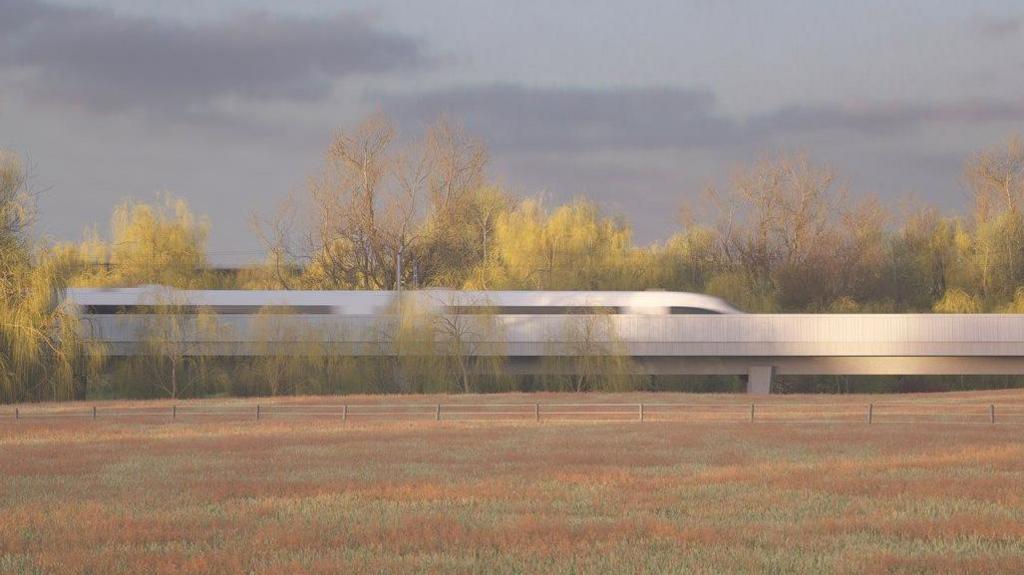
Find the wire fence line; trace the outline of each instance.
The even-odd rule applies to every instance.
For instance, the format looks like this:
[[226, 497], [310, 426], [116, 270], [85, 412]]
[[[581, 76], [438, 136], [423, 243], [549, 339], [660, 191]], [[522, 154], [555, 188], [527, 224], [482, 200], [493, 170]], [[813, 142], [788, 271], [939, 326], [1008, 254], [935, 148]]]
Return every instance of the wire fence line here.
[[966, 403], [955, 404], [895, 402], [851, 403], [771, 402], [755, 403], [621, 403], [517, 402], [513, 403], [393, 403], [389, 404], [343, 403], [306, 404], [262, 403], [235, 405], [204, 405], [176, 404], [168, 406], [149, 406], [15, 407], [0, 411], [0, 423], [17, 423], [27, 421], [70, 419], [153, 421], [194, 421], [215, 419], [246, 420], [327, 419], [345, 421], [527, 421], [740, 422], [841, 423], [951, 423], [974, 424], [1024, 424], [1024, 404]]

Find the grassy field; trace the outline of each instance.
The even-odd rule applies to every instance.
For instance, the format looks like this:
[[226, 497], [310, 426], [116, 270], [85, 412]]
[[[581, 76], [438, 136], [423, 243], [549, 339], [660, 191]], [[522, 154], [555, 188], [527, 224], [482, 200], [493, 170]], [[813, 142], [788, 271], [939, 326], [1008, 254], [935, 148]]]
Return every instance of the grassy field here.
[[[164, 421], [64, 418], [0, 422], [0, 572], [28, 573], [333, 572], [878, 573], [1024, 573], [1024, 425], [731, 422], [456, 421], [342, 422], [335, 419], [203, 419]], [[445, 402], [694, 402], [747, 404], [744, 396], [631, 395], [446, 397]], [[1024, 393], [1012, 391], [873, 398], [924, 405], [984, 404], [1024, 405]], [[786, 397], [762, 401], [863, 404], [872, 397]], [[348, 398], [344, 401], [430, 403], [434, 397]], [[252, 405], [252, 401], [208, 400], [187, 405]], [[339, 402], [338, 398], [301, 398], [287, 403]], [[104, 410], [139, 404], [103, 404]], [[169, 402], [145, 403], [163, 409]]]

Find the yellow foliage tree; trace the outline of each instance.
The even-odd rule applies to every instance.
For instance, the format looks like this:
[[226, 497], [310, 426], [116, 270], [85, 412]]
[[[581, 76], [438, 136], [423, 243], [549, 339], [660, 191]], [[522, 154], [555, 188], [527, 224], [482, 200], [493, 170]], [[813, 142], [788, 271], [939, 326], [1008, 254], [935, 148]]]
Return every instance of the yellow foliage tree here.
[[703, 292], [711, 276], [722, 264], [715, 231], [704, 227], [694, 227], [670, 237], [664, 244], [656, 244], [638, 254], [636, 265], [640, 269], [646, 270], [644, 287], [655, 287], [671, 290]]
[[637, 283], [637, 271], [628, 265], [635, 251], [632, 245], [630, 228], [622, 222], [603, 216], [595, 204], [581, 200], [560, 207], [549, 214], [538, 201], [527, 200], [513, 211], [500, 215], [494, 227], [494, 242], [487, 260], [475, 272], [467, 283], [468, 287], [481, 289], [594, 290], [626, 289]]
[[1019, 314], [1024, 313], [1024, 287], [1018, 287], [1015, 292], [1013, 300], [1001, 309], [1002, 313], [1006, 313]]
[[32, 204], [26, 189], [25, 173], [17, 156], [0, 150], [0, 285], [0, 400], [7, 401], [70, 399], [83, 396], [85, 390], [76, 375], [96, 365], [88, 360], [88, 350], [78, 335], [78, 325], [74, 311], [61, 304], [63, 291], [68, 277], [75, 273], [75, 260], [64, 250], [35, 250], [28, 235], [33, 216]]
[[979, 300], [974, 296], [959, 288], [954, 288], [947, 291], [942, 298], [934, 305], [933, 310], [937, 313], [980, 313], [982, 310], [982, 306]]
[[156, 205], [128, 200], [115, 207], [111, 220], [110, 242], [104, 242], [95, 230], [88, 231], [85, 239], [78, 247], [80, 258], [91, 267], [77, 282], [81, 285], [107, 285], [128, 286], [152, 284], [183, 288], [196, 287], [204, 283], [208, 270], [206, 252], [209, 224], [206, 218], [195, 216], [184, 200], [167, 195]]

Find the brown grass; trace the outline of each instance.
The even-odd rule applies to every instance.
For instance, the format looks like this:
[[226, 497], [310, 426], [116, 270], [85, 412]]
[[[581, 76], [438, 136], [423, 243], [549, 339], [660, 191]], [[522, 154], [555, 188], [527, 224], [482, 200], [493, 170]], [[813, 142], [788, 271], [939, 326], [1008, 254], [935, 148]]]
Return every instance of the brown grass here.
[[[175, 421], [60, 418], [0, 423], [0, 573], [165, 573], [504, 572], [851, 573], [1024, 573], [1024, 425], [993, 425], [736, 422], [653, 421], [649, 422], [386, 422], [231, 417]], [[626, 395], [447, 397], [444, 402], [630, 402], [747, 403], [745, 396]], [[984, 392], [873, 399], [907, 405], [1024, 404], [1024, 392]], [[873, 398], [765, 397], [769, 403], [865, 404]], [[346, 398], [347, 402], [434, 402], [436, 398]], [[251, 405], [244, 400], [207, 400], [191, 405]], [[338, 398], [297, 398], [284, 402], [338, 402]], [[129, 404], [102, 404], [111, 410]]]

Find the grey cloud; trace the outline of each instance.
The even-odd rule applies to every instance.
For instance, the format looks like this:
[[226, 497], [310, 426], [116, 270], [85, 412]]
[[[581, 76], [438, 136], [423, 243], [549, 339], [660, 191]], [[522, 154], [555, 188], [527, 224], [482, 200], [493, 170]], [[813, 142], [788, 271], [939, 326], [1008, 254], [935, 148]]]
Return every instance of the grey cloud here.
[[975, 27], [977, 33], [983, 37], [994, 38], [1001, 38], [1015, 36], [1024, 29], [1024, 18], [1017, 16], [1009, 16], [998, 18], [984, 18], [977, 21]]
[[128, 108], [177, 113], [206, 108], [217, 98], [232, 97], [257, 100], [280, 99], [321, 99], [328, 95], [334, 82], [350, 75], [395, 72], [425, 65], [428, 59], [419, 40], [381, 30], [369, 19], [355, 15], [341, 15], [313, 20], [252, 14], [221, 22], [192, 25], [121, 16], [103, 9], [66, 7], [29, 0], [0, 0], [0, 69], [24, 69], [33, 73], [33, 88], [41, 96], [100, 110]]
[[918, 129], [924, 126], [955, 123], [979, 123], [1024, 120], [1024, 100], [1016, 101], [971, 101], [941, 104], [870, 104], [858, 106], [824, 105], [810, 105], [786, 107], [774, 112], [751, 118], [747, 123], [748, 132], [753, 135], [771, 136], [784, 133], [835, 131], [878, 136]]
[[376, 99], [401, 122], [423, 122], [444, 115], [463, 122], [470, 132], [486, 138], [492, 146], [499, 148], [583, 149], [694, 147], [730, 141], [736, 137], [736, 125], [715, 113], [715, 97], [707, 91], [662, 88], [582, 89], [578, 88], [542, 89], [504, 84], [408, 95], [383, 95]]
[[560, 151], [682, 149], [719, 149], [726, 146], [762, 147], [784, 137], [825, 132], [838, 132], [867, 136], [891, 135], [940, 124], [1015, 121], [1024, 119], [1024, 101], [973, 101], [945, 104], [917, 104], [811, 105], [791, 106], [743, 119], [731, 118], [717, 111], [714, 95], [706, 91], [671, 88], [631, 88], [600, 90], [569, 88], [535, 88], [513, 85], [492, 85], [404, 95], [378, 95], [377, 100], [402, 122], [426, 122], [442, 114], [464, 122], [470, 132], [478, 135], [500, 150], [555, 150]]
[[31, 0], [2, 0], [0, 4], [0, 12], [3, 16], [0, 20], [0, 32], [6, 36], [28, 26], [35, 24], [43, 18], [52, 17], [57, 17], [61, 14], [67, 14], [67, 10], [61, 8], [39, 3]]

